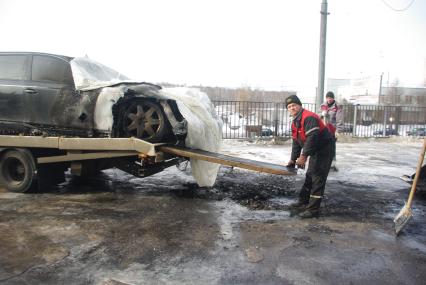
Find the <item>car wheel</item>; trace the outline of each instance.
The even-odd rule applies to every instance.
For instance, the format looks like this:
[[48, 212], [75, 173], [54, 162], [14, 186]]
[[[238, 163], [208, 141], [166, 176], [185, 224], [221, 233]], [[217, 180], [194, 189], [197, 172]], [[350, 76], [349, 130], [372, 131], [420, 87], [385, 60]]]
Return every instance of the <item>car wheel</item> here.
[[10, 191], [15, 192], [26, 192], [32, 189], [35, 184], [36, 172], [36, 166], [34, 158], [32, 154], [27, 150], [19, 149], [21, 150], [11, 150], [4, 153], [0, 158], [0, 180], [4, 187]]
[[146, 100], [144, 101], [136, 101], [130, 104], [123, 114], [121, 129], [126, 137], [136, 137], [151, 142], [160, 142], [167, 133], [166, 118], [161, 106], [155, 102]]

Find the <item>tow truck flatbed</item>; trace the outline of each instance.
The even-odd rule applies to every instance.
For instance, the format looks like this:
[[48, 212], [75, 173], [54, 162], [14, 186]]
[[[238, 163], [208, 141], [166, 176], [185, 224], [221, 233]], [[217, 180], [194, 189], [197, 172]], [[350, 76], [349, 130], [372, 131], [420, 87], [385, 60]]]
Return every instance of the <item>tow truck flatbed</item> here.
[[296, 170], [284, 166], [211, 152], [181, 147], [159, 143], [155, 144], [136, 138], [80, 138], [58, 137], [24, 136], [0, 135], [0, 184], [4, 184], [9, 190], [19, 192], [26, 192], [35, 181], [40, 185], [40, 181], [44, 178], [52, 180], [56, 182], [64, 180], [64, 170], [70, 168], [72, 174], [80, 176], [94, 173], [100, 170], [115, 167], [138, 177], [145, 177], [159, 172], [170, 166], [175, 165], [183, 159], [197, 159], [214, 163], [256, 171], [280, 175], [296, 175]]

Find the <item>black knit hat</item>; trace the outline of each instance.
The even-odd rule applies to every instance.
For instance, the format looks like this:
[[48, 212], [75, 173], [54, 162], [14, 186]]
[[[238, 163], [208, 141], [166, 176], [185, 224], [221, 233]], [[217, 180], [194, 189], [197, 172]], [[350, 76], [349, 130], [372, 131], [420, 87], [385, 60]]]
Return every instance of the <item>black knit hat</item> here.
[[293, 103], [297, 104], [301, 106], [302, 106], [302, 103], [299, 98], [295, 95], [290, 95], [292, 96], [287, 97], [285, 102], [286, 104], [286, 108], [289, 104]]
[[334, 93], [330, 91], [328, 92], [327, 92], [325, 97], [328, 98], [333, 98], [334, 100], [335, 96], [334, 98]]

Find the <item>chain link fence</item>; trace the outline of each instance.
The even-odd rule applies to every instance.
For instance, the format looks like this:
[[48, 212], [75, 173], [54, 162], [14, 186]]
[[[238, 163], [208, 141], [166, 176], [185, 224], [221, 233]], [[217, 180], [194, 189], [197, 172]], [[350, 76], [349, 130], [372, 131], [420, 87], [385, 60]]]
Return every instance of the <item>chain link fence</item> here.
[[[340, 105], [343, 109], [343, 118], [344, 128], [343, 133], [358, 137], [378, 137], [401, 136], [409, 136], [424, 137], [426, 134], [426, 107], [402, 106], [353, 105]], [[267, 137], [291, 137], [291, 118], [286, 108], [284, 103], [239, 101], [213, 101], [217, 114], [222, 118], [223, 124], [223, 138], [228, 139]], [[307, 103], [302, 106], [310, 111], [315, 111], [315, 104]]]

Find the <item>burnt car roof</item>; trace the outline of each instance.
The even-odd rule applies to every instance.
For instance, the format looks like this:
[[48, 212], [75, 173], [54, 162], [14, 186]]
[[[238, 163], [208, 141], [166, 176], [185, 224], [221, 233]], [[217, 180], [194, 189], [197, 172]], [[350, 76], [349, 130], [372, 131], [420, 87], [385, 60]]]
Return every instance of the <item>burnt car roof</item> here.
[[17, 52], [9, 51], [7, 52], [0, 52], [0, 55], [9, 55], [13, 54], [20, 55], [40, 55], [51, 56], [59, 58], [68, 62], [72, 60], [75, 57], [71, 57], [62, 55], [46, 53], [38, 52]]

